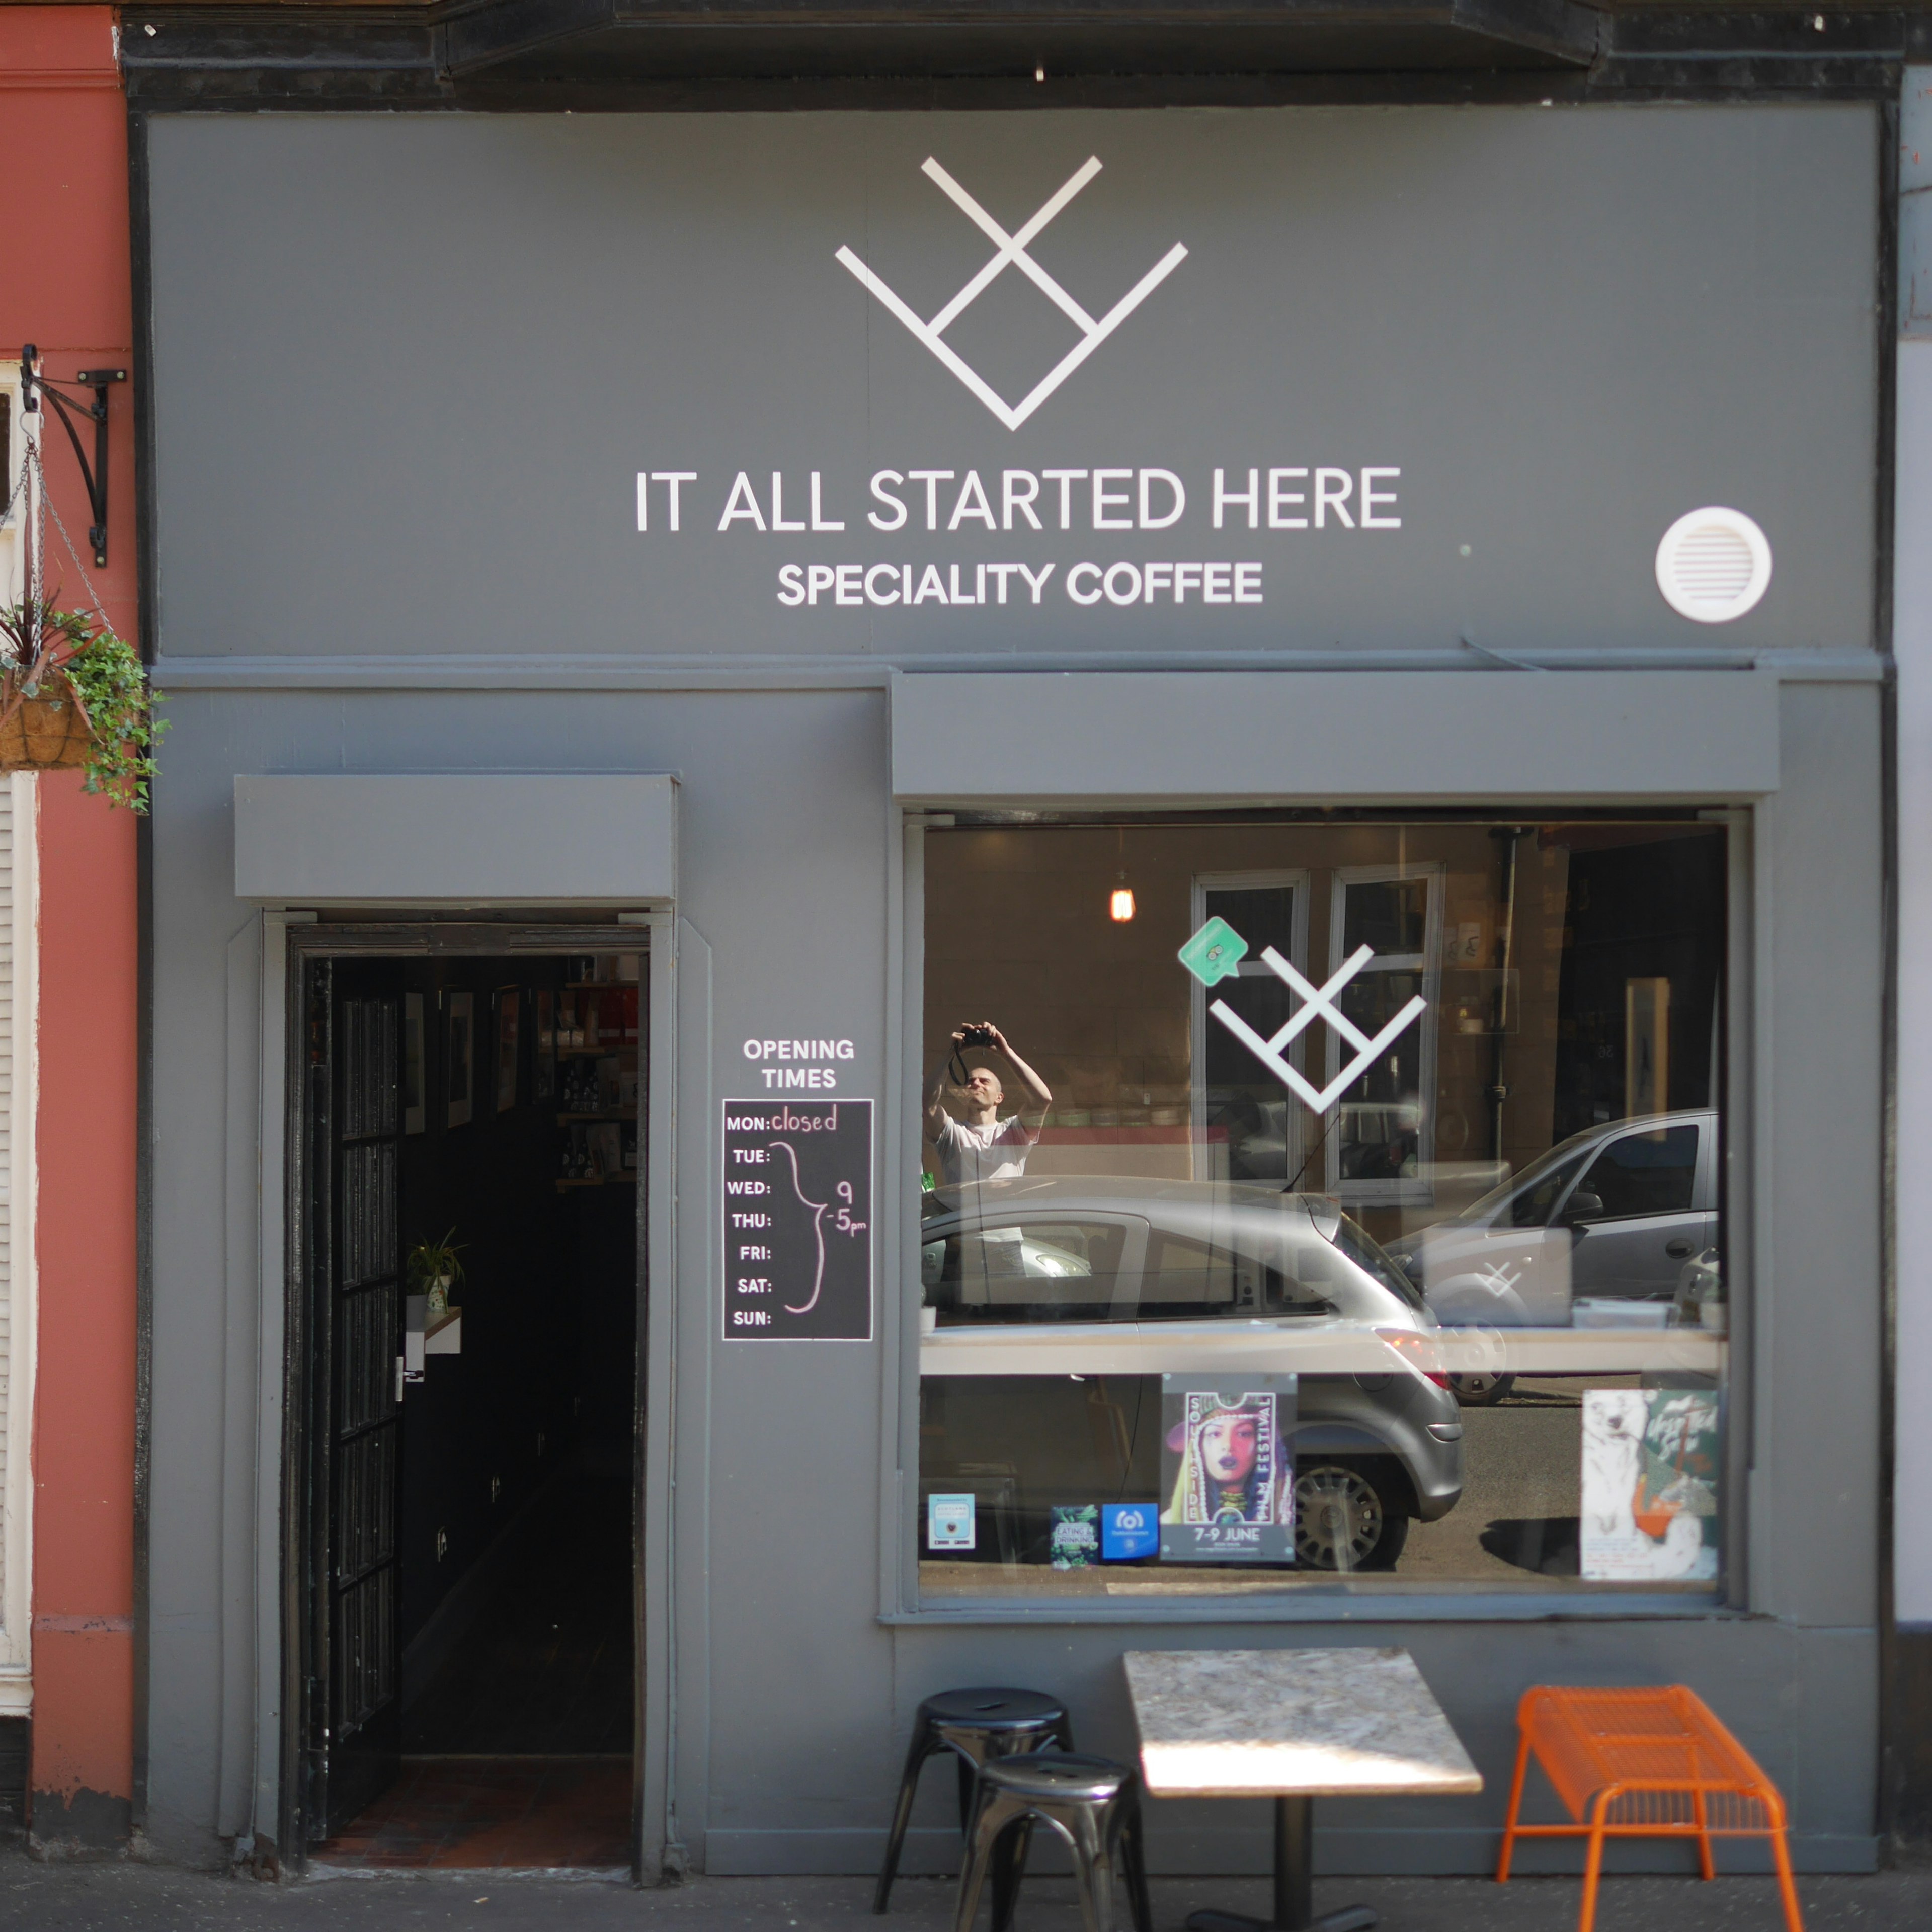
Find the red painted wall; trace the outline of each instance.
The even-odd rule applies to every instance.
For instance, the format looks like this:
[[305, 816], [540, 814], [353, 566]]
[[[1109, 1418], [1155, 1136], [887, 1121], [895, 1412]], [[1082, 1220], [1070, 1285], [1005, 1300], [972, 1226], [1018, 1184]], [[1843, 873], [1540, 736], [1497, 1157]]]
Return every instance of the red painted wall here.
[[[110, 1844], [128, 1833], [134, 1790], [134, 1480], [136, 1403], [135, 1194], [137, 970], [135, 821], [80, 792], [77, 773], [40, 778], [38, 1184], [38, 1366], [35, 1409], [31, 1826], [37, 1840]], [[0, 359], [17, 360], [23, 340], [37, 343], [46, 374], [62, 377], [96, 364], [129, 368], [133, 341], [125, 115], [108, 8], [0, 5], [0, 178], [14, 185], [0, 294]], [[50, 422], [42, 436], [50, 491], [117, 630], [135, 634], [132, 382], [111, 394], [109, 566], [95, 572], [86, 552], [86, 496], [66, 435]], [[71, 602], [82, 593], [56, 542], [48, 577]]]

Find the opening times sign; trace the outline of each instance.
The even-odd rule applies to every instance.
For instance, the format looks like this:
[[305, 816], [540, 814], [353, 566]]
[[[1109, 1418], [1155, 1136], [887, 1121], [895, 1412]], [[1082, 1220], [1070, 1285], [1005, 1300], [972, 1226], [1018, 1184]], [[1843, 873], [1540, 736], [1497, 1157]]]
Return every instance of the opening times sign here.
[[780, 1101], [768, 1098], [723, 1102], [723, 1336], [728, 1340], [870, 1341], [872, 1331], [872, 1100]]

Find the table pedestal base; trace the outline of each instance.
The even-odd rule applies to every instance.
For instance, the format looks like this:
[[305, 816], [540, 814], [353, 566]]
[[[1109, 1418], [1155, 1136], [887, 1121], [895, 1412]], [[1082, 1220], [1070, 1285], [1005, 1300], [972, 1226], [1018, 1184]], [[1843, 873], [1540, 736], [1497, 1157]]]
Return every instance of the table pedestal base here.
[[1185, 1922], [1187, 1932], [1366, 1932], [1378, 1923], [1378, 1914], [1364, 1905], [1348, 1906], [1317, 1918], [1313, 1915], [1312, 1898], [1312, 1798], [1305, 1796], [1286, 1796], [1275, 1798], [1274, 1915], [1271, 1922], [1210, 1909], [1190, 1913]]
[[[1294, 1928], [1280, 1928], [1280, 1932], [1367, 1932], [1378, 1922], [1376, 1910], [1363, 1904], [1342, 1907], [1332, 1912], [1304, 1920]], [[1188, 1932], [1278, 1932], [1278, 1928], [1267, 1921], [1246, 1916], [1212, 1910], [1204, 1910], [1190, 1914], [1184, 1923]]]

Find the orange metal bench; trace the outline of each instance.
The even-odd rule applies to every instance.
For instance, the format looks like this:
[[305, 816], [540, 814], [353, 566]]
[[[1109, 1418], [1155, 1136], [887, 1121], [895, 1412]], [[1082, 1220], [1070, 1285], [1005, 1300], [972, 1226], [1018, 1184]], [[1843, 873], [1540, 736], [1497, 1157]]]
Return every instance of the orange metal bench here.
[[[1588, 1838], [1579, 1932], [1592, 1932], [1604, 1842], [1612, 1837], [1696, 1837], [1703, 1878], [1714, 1878], [1713, 1838], [1764, 1837], [1770, 1840], [1789, 1932], [1804, 1932], [1786, 1841], [1787, 1816], [1778, 1790], [1718, 1718], [1689, 1688], [1674, 1687], [1636, 1689], [1530, 1688], [1519, 1703], [1520, 1744], [1496, 1878], [1507, 1882], [1516, 1840], [1524, 1837], [1582, 1836]], [[1574, 1823], [1525, 1826], [1518, 1822], [1528, 1766], [1532, 1751]]]

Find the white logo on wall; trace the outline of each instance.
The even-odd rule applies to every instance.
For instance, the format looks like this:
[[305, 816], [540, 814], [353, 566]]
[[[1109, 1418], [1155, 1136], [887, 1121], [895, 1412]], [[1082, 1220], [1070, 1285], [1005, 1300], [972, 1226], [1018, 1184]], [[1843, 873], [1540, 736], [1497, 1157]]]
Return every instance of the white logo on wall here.
[[[1010, 430], [1017, 430], [1186, 258], [1187, 250], [1178, 242], [1098, 320], [1030, 256], [1028, 248], [1102, 169], [1098, 158], [1090, 158], [1015, 233], [1009, 234], [934, 158], [928, 158], [922, 170], [996, 245], [995, 254], [930, 320], [924, 321], [848, 247], [840, 247], [836, 258]], [[1082, 338], [1017, 405], [1010, 405], [943, 339], [944, 331], [1010, 266], [1017, 266], [1076, 325]]]
[[[1364, 944], [1318, 988], [1272, 946], [1264, 947], [1260, 958], [1304, 1003], [1273, 1036], [1264, 1038], [1222, 1000], [1215, 999], [1208, 1010], [1314, 1112], [1323, 1113], [1426, 1009], [1426, 1002], [1414, 996], [1372, 1037], [1363, 1031], [1334, 1002], [1348, 984], [1374, 957], [1372, 949]], [[1247, 947], [1238, 934], [1218, 916], [1208, 921], [1178, 952], [1181, 962], [1208, 988], [1234, 974]], [[1286, 1048], [1319, 1016], [1355, 1051], [1355, 1055], [1324, 1088], [1316, 1088], [1285, 1057]]]

